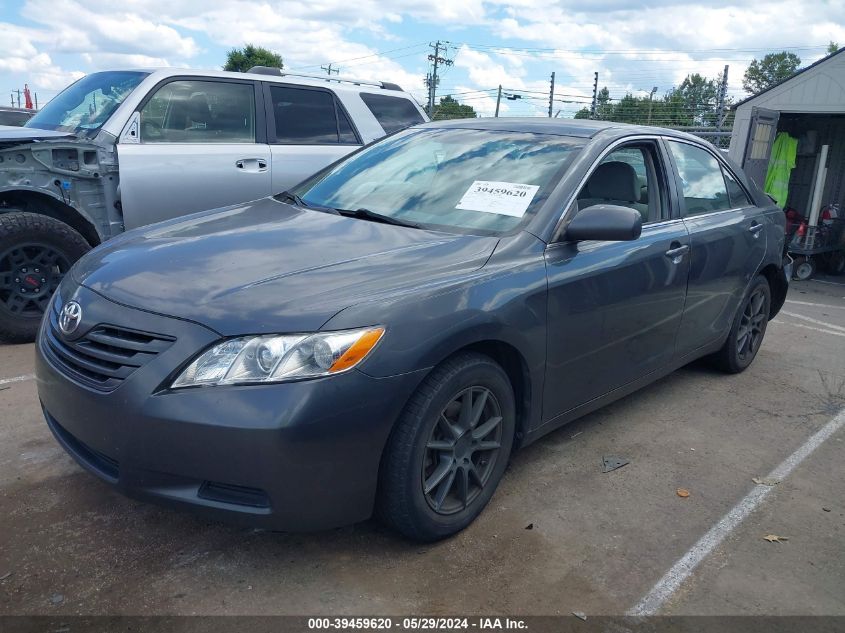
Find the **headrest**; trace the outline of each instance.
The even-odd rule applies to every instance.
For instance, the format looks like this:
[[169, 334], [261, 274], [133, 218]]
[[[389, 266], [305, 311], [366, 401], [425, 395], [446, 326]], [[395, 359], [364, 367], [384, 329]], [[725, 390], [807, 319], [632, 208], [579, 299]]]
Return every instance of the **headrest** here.
[[627, 163], [619, 161], [611, 161], [599, 165], [587, 182], [587, 191], [590, 198], [636, 202], [640, 200], [640, 184], [634, 167]]

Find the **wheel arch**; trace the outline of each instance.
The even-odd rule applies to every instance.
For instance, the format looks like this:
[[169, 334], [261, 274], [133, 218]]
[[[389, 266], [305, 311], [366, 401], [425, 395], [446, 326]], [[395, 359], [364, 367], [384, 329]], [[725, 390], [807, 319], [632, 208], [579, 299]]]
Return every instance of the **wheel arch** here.
[[40, 190], [20, 189], [0, 190], [0, 213], [6, 213], [19, 211], [44, 215], [53, 218], [66, 224], [78, 232], [92, 247], [100, 244], [102, 240], [93, 222], [83, 212], [64, 202], [53, 194]]
[[785, 302], [788, 290], [788, 282], [783, 274], [783, 270], [770, 262], [760, 270], [759, 274], [765, 277], [769, 285], [771, 293], [771, 301], [769, 315], [770, 320], [776, 316]]

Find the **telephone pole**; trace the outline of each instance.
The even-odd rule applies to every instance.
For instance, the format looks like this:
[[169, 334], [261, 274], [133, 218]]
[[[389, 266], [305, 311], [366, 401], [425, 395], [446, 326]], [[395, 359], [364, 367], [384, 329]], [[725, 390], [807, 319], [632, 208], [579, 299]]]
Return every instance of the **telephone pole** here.
[[337, 68], [333, 68], [332, 62], [327, 65], [329, 66], [322, 66], [321, 64], [320, 68], [325, 71], [329, 77], [334, 73], [335, 75], [339, 74], [339, 69]]
[[549, 118], [552, 118], [553, 114], [553, 102], [554, 96], [555, 76], [555, 72], [551, 72], [550, 87], [549, 101], [548, 114]]
[[722, 76], [718, 95], [717, 118], [717, 126], [719, 129], [723, 125], [725, 117], [725, 105], [727, 88], [729, 65], [725, 65]]
[[590, 118], [595, 120], [597, 111], [598, 77], [599, 75], [597, 71], [594, 74], [594, 84]]
[[[433, 113], [435, 104], [436, 90], [438, 83], [438, 69], [441, 65], [450, 66], [453, 64], [453, 60], [446, 57], [447, 51], [446, 43], [442, 43], [438, 40], [433, 44], [428, 45], [434, 49], [434, 53], [428, 55], [428, 60], [432, 62], [432, 71], [427, 79], [429, 91], [428, 110], [429, 117], [433, 117]], [[441, 57], [441, 50], [443, 54]]]
[[498, 118], [499, 114], [499, 110], [502, 94], [502, 86], [500, 83], [498, 87], [498, 92], [494, 117]]

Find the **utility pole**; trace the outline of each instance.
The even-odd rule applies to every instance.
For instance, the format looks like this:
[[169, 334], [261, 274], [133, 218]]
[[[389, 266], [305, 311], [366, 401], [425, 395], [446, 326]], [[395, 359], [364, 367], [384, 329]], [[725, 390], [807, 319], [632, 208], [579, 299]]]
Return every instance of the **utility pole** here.
[[653, 98], [658, 88], [655, 85], [650, 92], [649, 101], [648, 121], [648, 125], [651, 125], [652, 119]]
[[338, 73], [339, 75], [339, 69], [335, 68], [332, 68], [332, 63], [329, 63], [328, 66], [322, 66], [321, 64], [320, 68], [326, 72], [329, 76], [330, 77], [333, 73], [337, 75]]
[[502, 93], [502, 86], [503, 85], [499, 84], [494, 117], [498, 117], [499, 115], [499, 111]]
[[17, 94], [17, 107], [20, 108], [21, 106], [21, 92], [19, 88], [16, 92]]
[[555, 72], [551, 72], [550, 87], [549, 101], [548, 114], [549, 118], [552, 118], [553, 108], [554, 89], [555, 83]]
[[[447, 49], [445, 43], [441, 43], [438, 39], [435, 44], [429, 44], [430, 47], [434, 48], [434, 53], [428, 55], [428, 60], [432, 62], [432, 71], [428, 79], [429, 89], [429, 94], [428, 111], [429, 117], [433, 117], [436, 95], [436, 90], [438, 82], [438, 69], [440, 65], [451, 66], [454, 60], [445, 57]], [[441, 49], [442, 49], [444, 56], [441, 56]]]
[[725, 105], [727, 88], [729, 65], [725, 65], [719, 89], [718, 97], [717, 118], [717, 126], [719, 129], [723, 125], [725, 116]]
[[594, 74], [594, 82], [593, 95], [591, 109], [591, 114], [590, 118], [595, 120], [597, 109], [598, 79], [599, 75], [597, 71]]

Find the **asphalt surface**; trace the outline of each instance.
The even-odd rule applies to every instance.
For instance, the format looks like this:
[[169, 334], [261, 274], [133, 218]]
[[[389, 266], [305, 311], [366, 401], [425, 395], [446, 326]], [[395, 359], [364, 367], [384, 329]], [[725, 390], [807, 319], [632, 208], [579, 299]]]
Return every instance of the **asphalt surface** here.
[[[77, 466], [57, 445], [41, 418], [32, 371], [32, 345], [0, 347], [0, 614], [397, 614], [625, 614], [664, 582], [677, 563], [757, 486], [751, 479], [767, 475], [845, 409], [845, 282], [833, 278], [793, 283], [784, 312], [771, 324], [756, 362], [743, 375], [725, 376], [697, 363], [556, 432], [517, 454], [492, 502], [476, 523], [454, 538], [431, 546], [409, 543], [372, 522], [315, 534], [283, 534], [232, 527], [124, 498]], [[837, 428], [733, 528], [717, 532], [718, 540], [653, 611], [664, 614], [740, 614], [845, 615], [845, 490], [842, 464], [845, 428]], [[623, 456], [631, 463], [608, 474], [600, 470], [603, 455]], [[785, 542], [767, 542], [765, 535], [788, 537]]]

